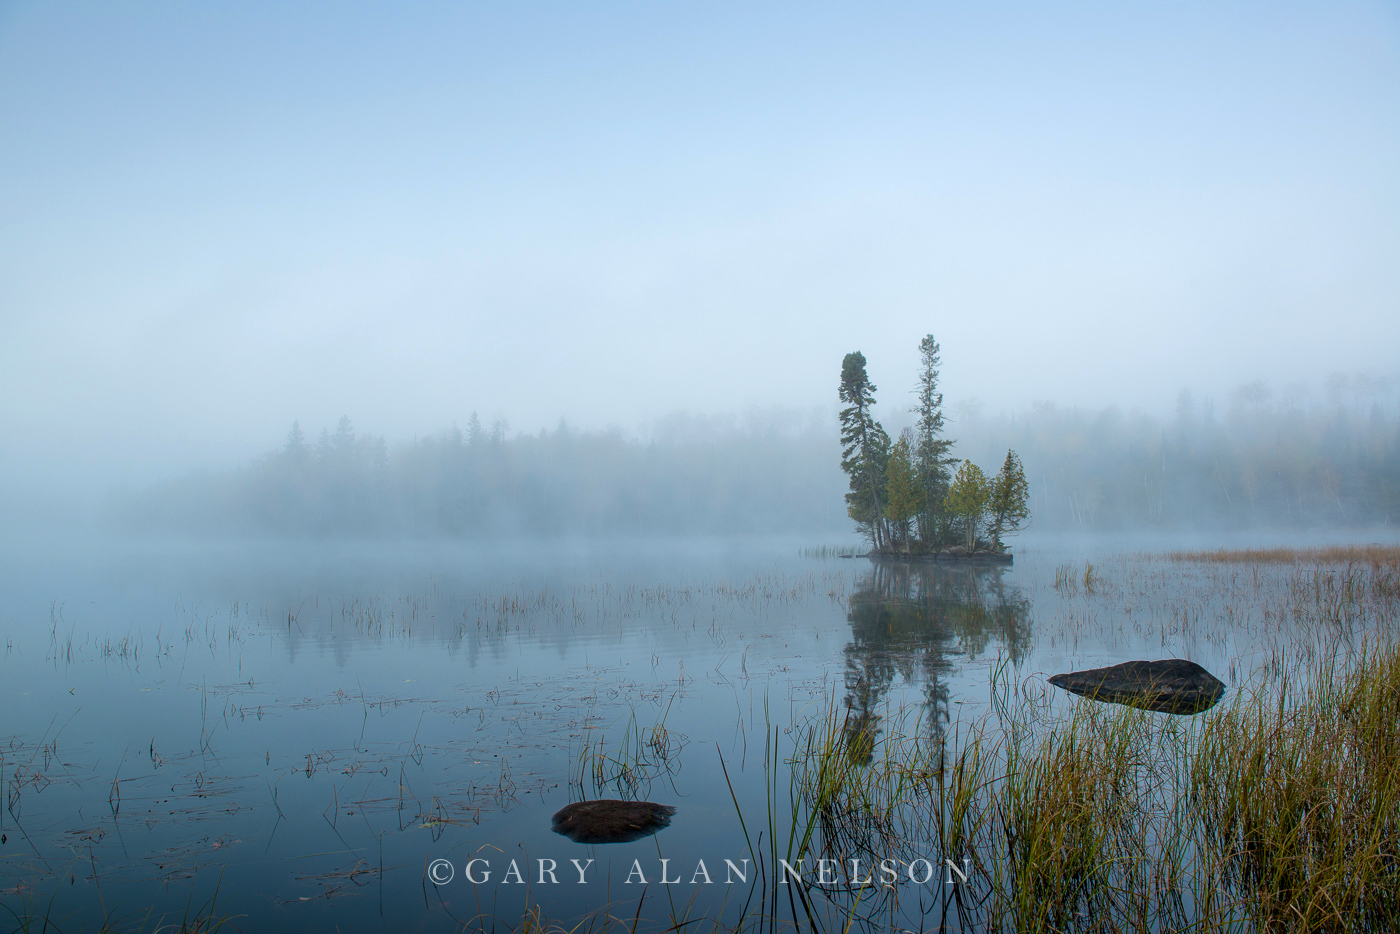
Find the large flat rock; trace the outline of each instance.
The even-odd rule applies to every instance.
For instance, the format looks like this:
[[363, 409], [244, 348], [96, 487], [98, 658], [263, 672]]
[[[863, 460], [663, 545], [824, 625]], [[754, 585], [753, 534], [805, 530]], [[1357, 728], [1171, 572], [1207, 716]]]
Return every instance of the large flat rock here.
[[1131, 661], [1108, 667], [1054, 675], [1048, 679], [1050, 684], [1092, 699], [1174, 714], [1195, 714], [1214, 706], [1224, 694], [1226, 685], [1198, 664], [1181, 658], [1153, 661]]
[[652, 803], [606, 799], [571, 803], [553, 815], [553, 830], [579, 843], [590, 844], [629, 842], [654, 833], [669, 825], [676, 807]]

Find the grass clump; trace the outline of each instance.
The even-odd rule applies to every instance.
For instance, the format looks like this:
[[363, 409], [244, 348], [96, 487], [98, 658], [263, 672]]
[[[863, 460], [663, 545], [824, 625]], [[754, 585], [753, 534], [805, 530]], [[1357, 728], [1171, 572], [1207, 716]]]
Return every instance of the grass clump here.
[[810, 546], [801, 548], [799, 554], [804, 558], [827, 559], [863, 557], [868, 553], [868, 548], [864, 550], [852, 545], [824, 545], [820, 546]]
[[670, 709], [669, 705], [659, 721], [644, 729], [637, 720], [635, 708], [631, 712], [626, 725], [622, 727], [622, 740], [615, 748], [609, 745], [606, 734], [600, 735], [596, 741], [584, 741], [578, 755], [573, 783], [585, 797], [590, 793], [598, 797], [618, 796], [626, 800], [647, 793], [656, 777], [669, 776], [678, 766], [678, 753], [689, 741], [685, 735], [667, 729], [665, 722]]

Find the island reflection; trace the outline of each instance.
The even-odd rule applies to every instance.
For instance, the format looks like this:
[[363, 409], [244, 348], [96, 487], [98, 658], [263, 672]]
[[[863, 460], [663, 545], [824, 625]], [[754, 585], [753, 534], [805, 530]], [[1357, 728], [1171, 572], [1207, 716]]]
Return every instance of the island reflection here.
[[1006, 650], [1013, 665], [1019, 662], [1028, 647], [1030, 602], [1018, 587], [1005, 581], [1007, 567], [952, 566], [930, 562], [881, 562], [859, 577], [848, 604], [852, 638], [843, 650], [847, 749], [853, 760], [870, 763], [881, 719], [876, 712], [897, 679], [922, 686], [926, 709], [924, 719], [931, 731], [941, 732], [950, 720], [950, 700], [947, 679], [958, 657], [977, 658], [994, 641]]

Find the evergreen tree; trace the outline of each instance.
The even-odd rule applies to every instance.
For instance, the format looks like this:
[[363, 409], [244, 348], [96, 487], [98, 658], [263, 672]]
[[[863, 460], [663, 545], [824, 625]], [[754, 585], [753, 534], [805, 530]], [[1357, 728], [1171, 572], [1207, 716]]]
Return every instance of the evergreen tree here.
[[988, 508], [991, 516], [990, 529], [994, 548], [1002, 551], [1001, 534], [1021, 531], [1029, 517], [1029, 493], [1028, 486], [1020, 460], [1013, 451], [1009, 451], [1000, 471], [991, 484], [991, 494]]
[[910, 429], [905, 429], [891, 451], [886, 471], [887, 504], [885, 510], [894, 547], [902, 547], [907, 554], [912, 551], [911, 521], [919, 514], [923, 507], [923, 491], [919, 484], [912, 455], [911, 434]]
[[479, 444], [483, 441], [485, 434], [478, 413], [474, 410], [470, 417], [467, 435], [469, 444], [474, 446]]
[[850, 491], [846, 496], [849, 515], [864, 528], [874, 547], [878, 550], [887, 544], [884, 514], [884, 482], [890, 447], [889, 437], [871, 413], [876, 388], [868, 379], [864, 355], [858, 351], [846, 355], [843, 359], [839, 398], [847, 406], [840, 411], [842, 454], [841, 467], [849, 477]]
[[944, 504], [949, 487], [952, 440], [941, 437], [944, 429], [943, 397], [939, 387], [940, 346], [930, 333], [920, 343], [922, 369], [916, 394], [918, 402], [913, 411], [917, 414], [915, 456], [916, 475], [923, 506], [917, 515], [919, 537], [927, 544], [938, 544], [947, 535], [949, 520]]
[[331, 440], [334, 449], [343, 456], [352, 455], [355, 442], [355, 432], [352, 424], [348, 416], [343, 415], [339, 421], [336, 433]]
[[287, 436], [284, 448], [284, 454], [289, 460], [300, 461], [306, 457], [307, 447], [305, 436], [299, 425], [299, 421], [295, 421]]
[[969, 553], [975, 550], [977, 533], [987, 509], [991, 494], [991, 486], [982, 470], [969, 460], [964, 460], [953, 478], [945, 501], [946, 509], [961, 521]]

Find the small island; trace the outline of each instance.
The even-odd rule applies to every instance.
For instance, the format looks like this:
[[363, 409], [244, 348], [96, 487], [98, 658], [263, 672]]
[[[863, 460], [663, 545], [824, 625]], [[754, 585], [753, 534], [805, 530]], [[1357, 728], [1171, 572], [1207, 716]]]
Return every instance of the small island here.
[[842, 467], [849, 479], [850, 491], [845, 495], [848, 513], [871, 545], [870, 558], [884, 560], [938, 560], [1008, 564], [1013, 560], [1001, 538], [1024, 528], [1029, 519], [1029, 489], [1019, 457], [1009, 449], [999, 472], [991, 477], [969, 460], [960, 460], [950, 454], [955, 442], [945, 437], [939, 376], [940, 348], [931, 333], [920, 342], [921, 364], [914, 428], [906, 428], [895, 442], [872, 415], [876, 388], [867, 375], [865, 358], [859, 350], [844, 356], [840, 382]]

